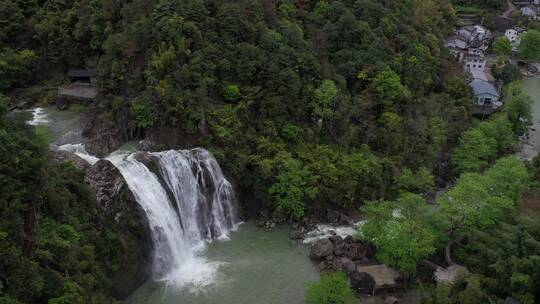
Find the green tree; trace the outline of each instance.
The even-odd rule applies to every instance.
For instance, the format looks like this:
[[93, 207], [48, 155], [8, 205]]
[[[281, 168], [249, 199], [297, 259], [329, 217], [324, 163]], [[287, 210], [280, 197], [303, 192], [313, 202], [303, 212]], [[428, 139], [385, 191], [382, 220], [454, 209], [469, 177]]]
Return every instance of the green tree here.
[[333, 108], [335, 99], [338, 94], [338, 89], [335, 84], [332, 80], [323, 80], [321, 84], [318, 88], [314, 90], [312, 101], [312, 106], [314, 114], [318, 117], [323, 119], [327, 119], [331, 117], [333, 112]]
[[455, 150], [452, 157], [452, 163], [458, 172], [474, 172], [479, 170], [487, 165], [489, 161], [493, 159], [497, 154], [497, 141], [495, 138], [487, 137], [479, 128], [474, 128], [463, 133], [459, 141], [459, 145]]
[[314, 186], [316, 179], [309, 170], [303, 167], [301, 162], [293, 158], [289, 158], [284, 160], [280, 167], [276, 182], [270, 187], [269, 192], [273, 197], [276, 203], [276, 207], [281, 209], [294, 218], [299, 219], [303, 217], [305, 212], [306, 203], [314, 199], [317, 194], [318, 189]]
[[131, 103], [130, 112], [134, 117], [138, 127], [145, 129], [152, 127], [157, 121], [157, 116], [152, 107], [151, 104], [140, 99], [136, 99]]
[[520, 195], [528, 186], [529, 174], [523, 162], [513, 157], [499, 159], [485, 174], [469, 173], [462, 174], [454, 187], [443, 196], [437, 200], [447, 225], [447, 230], [462, 238], [475, 229], [484, 229], [493, 225], [507, 213], [514, 205]]
[[224, 96], [225, 100], [230, 101], [237, 101], [241, 96], [240, 87], [237, 85], [229, 85], [225, 87], [224, 92]]
[[410, 273], [415, 271], [418, 263], [433, 254], [437, 248], [437, 233], [429, 224], [428, 217], [430, 213], [430, 209], [421, 196], [409, 193], [400, 196], [395, 202], [381, 201], [374, 201], [367, 204], [362, 209], [366, 222], [362, 226], [360, 230], [363, 237], [374, 244], [377, 248], [376, 256], [382, 262], [390, 266], [395, 267], [401, 271]]
[[512, 49], [512, 45], [509, 39], [505, 36], [500, 36], [502, 37], [497, 38], [494, 43], [493, 46], [496, 53], [499, 57], [504, 59], [511, 55]]
[[323, 274], [319, 282], [312, 282], [308, 283], [305, 299], [305, 304], [352, 304], [357, 303], [357, 301], [353, 291], [351, 288], [346, 275], [341, 272], [334, 272], [336, 273]]
[[383, 105], [389, 106], [402, 99], [410, 97], [411, 94], [407, 87], [402, 84], [400, 76], [391, 69], [387, 68], [376, 75], [372, 82], [372, 86], [380, 101]]
[[522, 59], [531, 60], [540, 60], [540, 31], [530, 29], [525, 33], [521, 35], [521, 41], [518, 50], [519, 57]]

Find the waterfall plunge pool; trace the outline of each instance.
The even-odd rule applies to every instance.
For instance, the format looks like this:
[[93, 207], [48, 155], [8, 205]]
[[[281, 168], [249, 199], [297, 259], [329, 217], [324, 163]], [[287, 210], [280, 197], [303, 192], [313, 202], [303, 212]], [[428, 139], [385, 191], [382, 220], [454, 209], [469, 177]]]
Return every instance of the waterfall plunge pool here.
[[218, 270], [212, 284], [203, 286], [189, 285], [179, 289], [164, 282], [149, 281], [126, 300], [125, 304], [170, 304], [174, 303], [191, 304], [292, 304], [302, 304], [307, 281], [317, 280], [319, 276], [316, 264], [309, 260], [309, 249], [307, 245], [290, 242], [288, 238], [289, 227], [284, 226], [269, 230], [257, 227], [252, 223], [248, 222], [241, 225], [236, 232], [232, 232], [228, 241], [214, 241], [208, 245], [205, 255], [208, 262], [217, 266]]

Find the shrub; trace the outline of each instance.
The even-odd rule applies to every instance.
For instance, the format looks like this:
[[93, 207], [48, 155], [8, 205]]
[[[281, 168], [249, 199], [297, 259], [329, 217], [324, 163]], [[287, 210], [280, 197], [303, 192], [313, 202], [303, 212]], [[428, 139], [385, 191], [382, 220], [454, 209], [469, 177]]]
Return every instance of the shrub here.
[[305, 301], [306, 304], [351, 304], [356, 303], [356, 299], [345, 274], [341, 272], [335, 272], [337, 273], [327, 274], [322, 276], [320, 280], [321, 281], [308, 283], [307, 291]]

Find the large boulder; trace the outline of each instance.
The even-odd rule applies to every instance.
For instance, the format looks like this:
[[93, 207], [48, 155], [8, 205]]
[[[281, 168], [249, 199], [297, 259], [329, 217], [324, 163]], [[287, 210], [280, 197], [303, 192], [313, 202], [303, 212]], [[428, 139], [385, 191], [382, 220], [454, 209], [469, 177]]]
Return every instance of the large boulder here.
[[343, 270], [346, 273], [350, 275], [356, 271], [356, 265], [354, 262], [347, 258], [342, 257], [337, 259], [337, 266]]
[[85, 147], [89, 153], [98, 157], [104, 157], [108, 154], [120, 148], [124, 141], [125, 134], [123, 133], [121, 128], [113, 121], [107, 113], [101, 113], [99, 110], [95, 109], [83, 114], [81, 120], [83, 127], [82, 136], [86, 138]]
[[351, 287], [357, 292], [367, 294], [372, 294], [374, 290], [376, 283], [374, 279], [370, 274], [363, 272], [353, 272], [350, 276]]
[[333, 243], [328, 239], [322, 239], [313, 243], [311, 247], [310, 256], [313, 259], [320, 259], [324, 258], [333, 254], [334, 248]]

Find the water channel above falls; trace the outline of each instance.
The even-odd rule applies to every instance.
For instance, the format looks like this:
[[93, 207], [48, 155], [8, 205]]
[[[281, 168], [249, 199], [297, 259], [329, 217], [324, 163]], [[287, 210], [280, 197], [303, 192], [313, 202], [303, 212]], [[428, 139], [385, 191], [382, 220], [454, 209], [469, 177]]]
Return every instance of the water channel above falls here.
[[[289, 227], [280, 227], [270, 230], [259, 228], [248, 222], [234, 229], [236, 220], [227, 215], [227, 181], [223, 179], [218, 163], [202, 149], [187, 151], [169, 151], [157, 153], [144, 153], [145, 157], [159, 164], [159, 172], [150, 172], [146, 165], [137, 161], [137, 157], [129, 156], [136, 148], [132, 142], [107, 157], [119, 168], [141, 206], [154, 209], [146, 212], [152, 217], [151, 229], [158, 232], [153, 236], [154, 242], [161, 244], [156, 247], [158, 271], [155, 276], [125, 301], [130, 304], [171, 303], [194, 304], [217, 303], [229, 304], [254, 303], [261, 304], [302, 303], [307, 282], [318, 278], [317, 266], [308, 258], [308, 246], [288, 241]], [[92, 164], [98, 160], [86, 152], [80, 135], [79, 110], [59, 111], [52, 107], [45, 107], [21, 114], [32, 124], [47, 129], [52, 148], [75, 153]], [[155, 189], [167, 186], [175, 194], [174, 201], [184, 213], [180, 217], [181, 227], [175, 227], [176, 214], [164, 207], [175, 203]], [[211, 219], [201, 219], [201, 214], [211, 214]], [[200, 211], [190, 210], [191, 206], [201, 206]], [[216, 221], [219, 212], [225, 212], [223, 217]], [[222, 205], [224, 209], [215, 209], [215, 205]], [[210, 238], [218, 239], [207, 243]], [[184, 214], [192, 214], [189, 219]]]
[[532, 112], [533, 120], [533, 124], [529, 131], [528, 138], [523, 138], [520, 147], [520, 151], [515, 155], [523, 159], [530, 160], [540, 153], [540, 79], [538, 78], [527, 77], [522, 80], [522, 85], [523, 91], [533, 99]]

